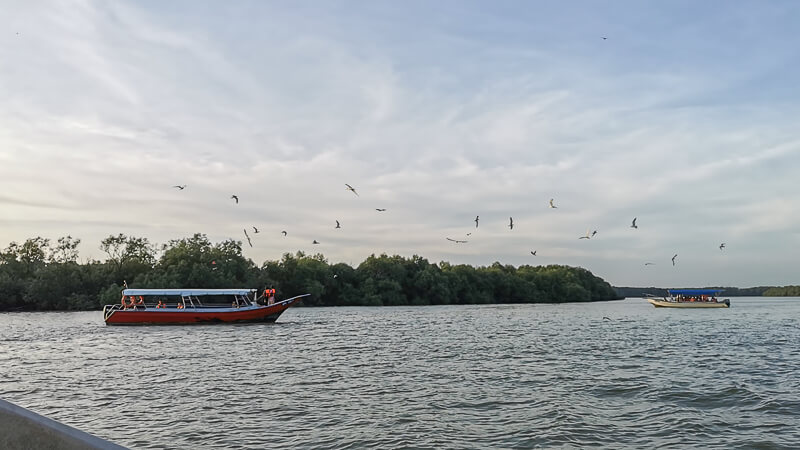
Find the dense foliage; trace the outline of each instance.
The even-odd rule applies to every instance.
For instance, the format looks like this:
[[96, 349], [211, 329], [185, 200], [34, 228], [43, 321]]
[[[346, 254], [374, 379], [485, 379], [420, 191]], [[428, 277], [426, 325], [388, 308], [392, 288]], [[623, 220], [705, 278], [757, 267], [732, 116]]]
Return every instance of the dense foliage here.
[[585, 269], [563, 266], [515, 267], [498, 263], [485, 267], [431, 263], [423, 257], [370, 256], [355, 268], [343, 263], [329, 264], [323, 255], [284, 254], [281, 260], [264, 262], [260, 267], [242, 255], [241, 242], [230, 240], [212, 244], [204, 234], [172, 241], [158, 248], [145, 239], [120, 235], [103, 239], [99, 248], [108, 255], [106, 260], [78, 263], [78, 246], [81, 240], [67, 236], [54, 243], [40, 237], [29, 239], [22, 244], [12, 243], [0, 253], [0, 310], [74, 310], [97, 309], [104, 305], [118, 302], [123, 283], [132, 288], [175, 288], [274, 287], [282, 297], [306, 293], [313, 294], [302, 303], [308, 306], [364, 305], [375, 306], [447, 304], [566, 302], [581, 302], [619, 298], [611, 286]]
[[772, 287], [764, 291], [763, 296], [785, 296], [800, 297], [800, 286], [794, 285], [792, 286], [776, 287]]

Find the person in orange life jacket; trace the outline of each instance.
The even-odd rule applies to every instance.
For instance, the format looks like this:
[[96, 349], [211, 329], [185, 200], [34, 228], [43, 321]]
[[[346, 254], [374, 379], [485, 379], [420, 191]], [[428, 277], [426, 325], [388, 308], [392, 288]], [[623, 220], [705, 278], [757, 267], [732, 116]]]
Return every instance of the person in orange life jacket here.
[[273, 289], [269, 289], [265, 295], [268, 296], [268, 304], [274, 304], [275, 300], [275, 295], [276, 291], [273, 287]]

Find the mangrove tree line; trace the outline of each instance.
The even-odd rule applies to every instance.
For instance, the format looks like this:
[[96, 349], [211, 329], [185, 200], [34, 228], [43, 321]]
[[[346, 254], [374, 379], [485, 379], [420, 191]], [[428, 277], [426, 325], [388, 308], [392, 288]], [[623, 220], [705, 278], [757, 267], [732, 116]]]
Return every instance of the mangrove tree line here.
[[8, 245], [0, 254], [0, 310], [92, 310], [118, 301], [124, 282], [130, 288], [184, 288], [275, 287], [280, 298], [310, 292], [303, 306], [365, 305], [370, 306], [562, 302], [582, 302], [615, 299], [619, 296], [608, 283], [582, 268], [555, 265], [514, 267], [496, 262], [489, 266], [453, 265], [447, 262], [433, 263], [422, 257], [371, 255], [355, 268], [343, 263], [330, 264], [322, 254], [287, 253], [279, 260], [268, 260], [259, 266], [242, 255], [242, 243], [231, 239], [213, 244], [203, 233], [157, 246], [147, 239], [121, 235], [107, 237], [99, 244], [107, 259], [79, 261], [78, 246], [81, 240], [66, 236], [54, 241], [39, 237]]

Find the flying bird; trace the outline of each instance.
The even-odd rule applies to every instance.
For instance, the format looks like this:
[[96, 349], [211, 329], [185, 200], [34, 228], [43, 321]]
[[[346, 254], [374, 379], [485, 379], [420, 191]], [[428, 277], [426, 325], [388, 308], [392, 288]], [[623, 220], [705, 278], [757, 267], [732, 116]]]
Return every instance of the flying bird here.
[[232, 195], [230, 198], [235, 200], [236, 204], [238, 204], [239, 203], [239, 199], [237, 195]]
[[593, 237], [597, 234], [597, 230], [595, 230], [591, 233], [591, 237]]
[[719, 249], [722, 250], [724, 249], [726, 245], [725, 243], [721, 243], [719, 246]]
[[636, 217], [635, 217], [632, 222], [631, 226], [629, 227], [636, 229], [638, 229], [638, 227], [636, 223], [637, 219]]
[[675, 265], [675, 260], [678, 255], [676, 254], [672, 257], [671, 261], [672, 259], [672, 263], [674, 267]]
[[255, 234], [256, 232], [256, 234], [260, 232], [257, 228], [258, 227], [253, 226], [254, 232]]
[[654, 265], [656, 264], [651, 262], [647, 262], [643, 264], [646, 266], [650, 265]]
[[587, 231], [585, 235], [578, 238], [581, 239], [589, 239], [591, 238], [590, 231], [588, 228]]
[[384, 208], [376, 208], [375, 207], [376, 211], [381, 212], [383, 212], [387, 210]]
[[341, 228], [340, 223], [337, 219], [336, 222], [336, 227], [334, 228], [338, 229]]
[[171, 187], [176, 188], [180, 190], [184, 190], [185, 189], [187, 185], [175, 185]]
[[447, 240], [456, 243], [466, 243], [469, 241], [463, 240], [457, 240], [447, 237], [446, 238]]
[[511, 230], [513, 230], [513, 225], [514, 227], [513, 221], [513, 217], [509, 217], [509, 225], [508, 225]]
[[473, 233], [469, 232], [471, 233], [466, 233], [466, 236], [469, 236]]
[[320, 243], [316, 240], [313, 240], [312, 244], [318, 244]]
[[248, 234], [246, 229], [243, 229], [244, 233], [251, 248], [253, 247], [251, 240]]
[[552, 197], [549, 201], [549, 207], [552, 208], [556, 208], [558, 207], [554, 205], [554, 200]]
[[350, 185], [345, 183], [346, 187], [346, 189], [352, 191], [355, 195], [359, 196], [359, 195], [354, 188]]
[[607, 37], [603, 36], [600, 37], [604, 40], [607, 40]]
[[530, 255], [536, 256], [537, 252], [536, 250], [534, 251], [529, 252], [532, 254]]
[[476, 215], [476, 218], [474, 220], [476, 227], [477, 228], [478, 228], [479, 222], [479, 216]]
[[284, 237], [287, 236], [287, 231], [283, 230], [285, 231], [280, 232], [282, 233]]

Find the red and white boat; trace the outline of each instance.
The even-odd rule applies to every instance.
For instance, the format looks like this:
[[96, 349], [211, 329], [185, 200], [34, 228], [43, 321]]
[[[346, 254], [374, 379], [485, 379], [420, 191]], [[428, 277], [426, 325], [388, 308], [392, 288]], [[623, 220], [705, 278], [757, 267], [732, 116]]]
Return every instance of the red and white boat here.
[[203, 324], [261, 322], [275, 322], [286, 309], [310, 294], [301, 295], [278, 301], [266, 291], [260, 297], [256, 289], [126, 289], [122, 293], [123, 297], [120, 304], [106, 305], [103, 309], [104, 322], [109, 325]]

